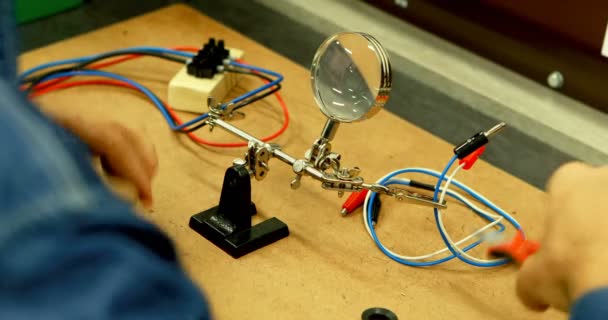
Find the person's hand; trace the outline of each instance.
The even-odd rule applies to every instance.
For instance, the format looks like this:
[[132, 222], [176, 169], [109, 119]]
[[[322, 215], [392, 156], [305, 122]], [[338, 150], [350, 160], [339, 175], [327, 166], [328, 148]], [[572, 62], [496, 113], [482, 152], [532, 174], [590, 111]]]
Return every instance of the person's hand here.
[[527, 307], [540, 311], [553, 307], [566, 312], [575, 300], [588, 292], [601, 287], [608, 287], [608, 250], [608, 203], [608, 167], [595, 168], [579, 163], [571, 163], [560, 168], [550, 180], [548, 186], [549, 198], [546, 227], [540, 250], [525, 261], [518, 275], [517, 284], [517, 291], [520, 298]]
[[103, 168], [110, 174], [126, 180], [134, 186], [143, 205], [148, 208], [152, 206], [152, 181], [155, 176], [158, 162], [155, 150], [152, 144], [144, 139], [134, 131], [116, 122], [99, 120], [88, 120], [78, 116], [57, 114], [50, 116], [64, 127], [72, 132], [88, 145], [91, 150], [100, 157]]

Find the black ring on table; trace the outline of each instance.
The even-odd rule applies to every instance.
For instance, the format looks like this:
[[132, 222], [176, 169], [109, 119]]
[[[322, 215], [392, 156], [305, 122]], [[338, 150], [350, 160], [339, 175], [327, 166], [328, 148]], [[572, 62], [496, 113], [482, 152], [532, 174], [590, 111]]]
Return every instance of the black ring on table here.
[[370, 308], [366, 310], [362, 313], [362, 320], [398, 320], [398, 318], [395, 313], [389, 310], [384, 308], [374, 307], [375, 308]]

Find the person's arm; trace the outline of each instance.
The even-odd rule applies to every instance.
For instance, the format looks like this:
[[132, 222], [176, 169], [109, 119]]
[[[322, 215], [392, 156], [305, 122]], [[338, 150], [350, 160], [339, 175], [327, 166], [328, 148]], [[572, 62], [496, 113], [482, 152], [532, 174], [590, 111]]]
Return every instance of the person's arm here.
[[608, 202], [608, 167], [595, 168], [579, 163], [573, 163], [564, 166], [558, 170], [550, 180], [548, 188], [549, 196], [545, 234], [541, 241], [541, 249], [524, 263], [518, 275], [518, 294], [525, 305], [532, 309], [541, 311], [551, 307], [566, 311], [571, 311], [571, 318], [578, 320], [608, 319], [608, 250]]
[[168, 238], [155, 227], [136, 216], [128, 204], [118, 199], [105, 186], [91, 165], [89, 150], [83, 145], [67, 143], [60, 138], [68, 133], [47, 119], [7, 82], [0, 79], [0, 144], [2, 152], [0, 158], [0, 275], [0, 319], [209, 319], [209, 314], [203, 297], [181, 268], [174, 249]]
[[570, 319], [573, 320], [605, 320], [608, 315], [608, 287], [596, 289], [585, 294], [575, 302], [570, 311], [571, 312]]
[[[134, 182], [144, 203], [151, 200], [150, 183], [156, 167], [155, 160], [129, 131], [114, 131], [92, 124], [82, 127], [82, 121], [64, 119], [59, 115], [54, 117], [72, 132], [67, 131], [45, 117], [18, 92], [15, 76], [17, 47], [12, 2], [0, 0], [0, 276], [0, 319], [38, 319], [55, 320], [86, 319], [193, 319], [210, 319], [207, 305], [199, 290], [187, 276], [179, 264], [174, 247], [159, 229], [136, 216], [128, 204], [120, 200], [106, 188], [92, 166], [89, 151], [93, 151], [105, 157], [110, 167], [119, 175]], [[81, 136], [88, 146], [71, 133]], [[104, 139], [110, 131], [111, 139]]]

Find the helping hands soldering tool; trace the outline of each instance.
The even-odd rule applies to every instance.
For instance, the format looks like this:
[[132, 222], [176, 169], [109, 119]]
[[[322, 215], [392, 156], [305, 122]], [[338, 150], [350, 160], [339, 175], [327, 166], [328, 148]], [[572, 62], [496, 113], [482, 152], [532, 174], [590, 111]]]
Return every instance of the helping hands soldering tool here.
[[[341, 165], [341, 155], [333, 151], [331, 143], [340, 124], [360, 121], [370, 118], [383, 108], [389, 96], [392, 83], [391, 68], [387, 53], [377, 40], [368, 34], [353, 32], [335, 34], [323, 42], [314, 57], [311, 68], [311, 78], [314, 97], [322, 113], [328, 118], [319, 137], [305, 153], [303, 158], [296, 158], [281, 149], [278, 144], [267, 143], [227, 122], [231, 107], [208, 98], [209, 113], [204, 123], [211, 128], [218, 127], [248, 142], [248, 149], [243, 158], [235, 160], [226, 172], [219, 205], [191, 216], [190, 227], [234, 257], [239, 257], [289, 235], [288, 226], [276, 218], [270, 218], [252, 227], [251, 216], [257, 212], [251, 201], [251, 179], [264, 180], [270, 170], [270, 160], [274, 158], [290, 166], [295, 176], [290, 184], [291, 189], [299, 189], [302, 177], [308, 176], [321, 183], [321, 188], [337, 191], [340, 197], [346, 192], [357, 192], [366, 190], [433, 207], [446, 208], [445, 202], [435, 201], [430, 197], [396, 187], [389, 187], [375, 183], [366, 183], [360, 175], [361, 169], [357, 167], [346, 167]], [[254, 70], [282, 79], [279, 75], [271, 71], [259, 68]]]

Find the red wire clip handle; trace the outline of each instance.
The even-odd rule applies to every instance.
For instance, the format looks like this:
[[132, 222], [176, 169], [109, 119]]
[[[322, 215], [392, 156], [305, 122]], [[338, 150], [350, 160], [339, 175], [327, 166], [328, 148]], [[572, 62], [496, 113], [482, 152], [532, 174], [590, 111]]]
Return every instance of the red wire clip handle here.
[[536, 241], [530, 240], [525, 239], [522, 231], [518, 230], [516, 234], [512, 240], [506, 243], [501, 244], [489, 247], [488, 250], [488, 254], [495, 257], [510, 257], [514, 261], [520, 265], [530, 256], [536, 253], [540, 247], [540, 243]]
[[469, 170], [475, 163], [483, 153], [484, 152], [486, 147], [482, 146], [467, 156], [460, 160], [459, 159], [459, 164], [465, 164], [463, 167], [464, 170]]
[[341, 214], [344, 216], [345, 215], [349, 214], [355, 210], [362, 205], [368, 192], [367, 188], [362, 190], [357, 192], [350, 193], [352, 194], [347, 198], [347, 199], [342, 206]]

